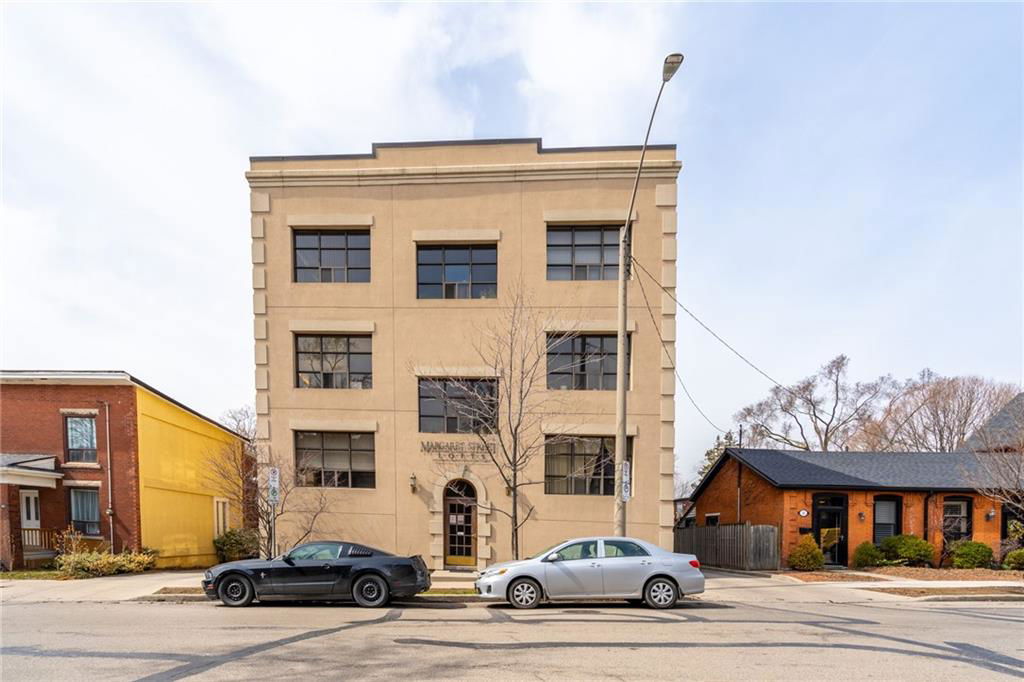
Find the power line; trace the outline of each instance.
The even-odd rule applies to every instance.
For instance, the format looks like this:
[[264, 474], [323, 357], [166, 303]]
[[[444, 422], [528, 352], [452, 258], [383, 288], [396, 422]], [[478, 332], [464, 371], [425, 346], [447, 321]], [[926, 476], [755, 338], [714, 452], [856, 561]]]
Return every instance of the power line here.
[[792, 393], [791, 390], [777, 381], [747, 358], [727, 342], [700, 319], [676, 298], [676, 296], [665, 287], [640, 263], [636, 259], [631, 257], [632, 262], [644, 273], [688, 315], [717, 340], [745, 363], [771, 382], [771, 383], [788, 393]]
[[638, 277], [636, 281], [639, 283], [642, 295], [647, 309], [651, 318], [653, 327], [660, 340], [663, 349], [668, 359], [676, 377], [685, 394], [693, 406], [708, 424], [721, 433], [726, 433], [726, 431], [717, 426], [706, 414], [697, 403], [689, 391], [676, 366], [675, 361], [670, 352], [657, 324], [647, 295], [641, 279]]

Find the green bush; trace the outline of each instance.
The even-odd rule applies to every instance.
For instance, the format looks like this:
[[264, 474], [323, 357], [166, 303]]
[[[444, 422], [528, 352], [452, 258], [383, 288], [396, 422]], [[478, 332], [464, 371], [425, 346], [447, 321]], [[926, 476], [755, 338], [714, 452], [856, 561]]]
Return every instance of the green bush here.
[[993, 558], [993, 550], [986, 544], [980, 542], [970, 541], [957, 542], [956, 545], [952, 550], [952, 564], [954, 568], [963, 569], [988, 567], [992, 564]]
[[852, 564], [854, 568], [862, 568], [879, 566], [886, 560], [881, 550], [869, 541], [865, 541], [856, 547], [853, 555]]
[[242, 529], [231, 529], [214, 539], [213, 543], [220, 562], [225, 562], [259, 557], [260, 540], [258, 532], [253, 529], [240, 528]]
[[884, 539], [880, 546], [881, 551], [887, 560], [904, 562], [908, 565], [925, 565], [932, 562], [934, 555], [934, 546], [923, 539], [912, 535], [896, 535]]
[[1018, 549], [1007, 553], [1004, 559], [1004, 565], [1007, 569], [1014, 570], [1024, 570], [1024, 549]]
[[788, 560], [790, 567], [796, 570], [808, 571], [821, 569], [824, 565], [824, 554], [815, 541], [812, 535], [807, 535], [803, 536], [797, 545], [790, 553]]
[[56, 567], [65, 577], [74, 578], [82, 578], [103, 576], [127, 573], [137, 573], [152, 569], [155, 565], [156, 559], [154, 555], [140, 552], [125, 552], [118, 554], [94, 551], [80, 551], [80, 552], [60, 554], [56, 559]]

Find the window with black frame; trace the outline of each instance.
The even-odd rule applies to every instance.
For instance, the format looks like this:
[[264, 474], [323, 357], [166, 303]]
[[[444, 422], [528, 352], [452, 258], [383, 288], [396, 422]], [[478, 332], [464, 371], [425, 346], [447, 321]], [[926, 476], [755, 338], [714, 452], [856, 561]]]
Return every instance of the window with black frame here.
[[96, 419], [92, 416], [65, 416], [66, 443], [65, 462], [76, 462], [97, 463]]
[[[614, 495], [615, 463], [615, 437], [559, 436], [547, 436], [545, 442], [545, 494], [591, 495]], [[632, 454], [632, 438], [627, 438], [626, 464], [631, 470]]]
[[296, 485], [310, 487], [375, 488], [375, 437], [374, 433], [346, 432], [295, 431], [295, 467]]
[[293, 230], [294, 281], [300, 283], [322, 282], [347, 283], [370, 282], [370, 235], [369, 231], [311, 230]]
[[79, 488], [70, 488], [69, 492], [70, 500], [70, 521], [74, 530], [86, 536], [94, 537], [100, 535], [99, 491], [95, 489]]
[[419, 401], [419, 432], [424, 433], [473, 433], [492, 430], [497, 427], [497, 382], [493, 379], [421, 378], [418, 385]]
[[879, 545], [885, 538], [901, 534], [901, 497], [885, 495], [879, 495], [874, 497], [873, 520], [873, 544]]
[[618, 280], [618, 255], [620, 226], [567, 226], [565, 227], [549, 227], [547, 233], [547, 280]]
[[372, 385], [372, 337], [367, 335], [313, 335], [301, 334], [295, 336], [296, 364], [296, 387], [303, 388], [369, 389]]
[[444, 299], [495, 298], [497, 294], [497, 246], [493, 244], [478, 245], [421, 245], [417, 247], [417, 299]]
[[946, 497], [943, 501], [943, 536], [946, 543], [965, 539], [969, 540], [972, 536], [971, 517], [972, 503], [969, 497]]
[[[547, 388], [553, 390], [616, 390], [617, 336], [613, 334], [604, 335], [548, 335], [547, 372]], [[626, 385], [629, 388], [629, 354], [631, 337], [627, 336]]]

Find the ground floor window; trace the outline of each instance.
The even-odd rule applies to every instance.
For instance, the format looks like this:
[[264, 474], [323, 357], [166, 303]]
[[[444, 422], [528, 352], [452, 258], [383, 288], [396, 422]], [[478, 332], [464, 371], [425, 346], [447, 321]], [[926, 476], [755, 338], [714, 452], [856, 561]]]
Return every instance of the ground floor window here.
[[[579, 437], [548, 436], [545, 445], [545, 494], [598, 495], [614, 495], [615, 461], [615, 437]], [[631, 472], [632, 448], [632, 438], [627, 438], [626, 462]], [[636, 483], [631, 477], [631, 486], [635, 492]]]
[[71, 488], [70, 495], [71, 524], [75, 531], [87, 536], [100, 536], [99, 495], [99, 490]]
[[718, 513], [714, 513], [712, 514], [705, 514], [705, 526], [719, 526], [720, 514]]
[[874, 501], [873, 522], [873, 541], [877, 546], [887, 537], [901, 534], [901, 499], [894, 496], [879, 496], [875, 497]]
[[374, 433], [296, 431], [295, 436], [295, 468], [297, 485], [315, 487], [375, 488]]
[[943, 502], [943, 536], [946, 543], [964, 539], [970, 539], [972, 535], [971, 520], [971, 499], [964, 497], [946, 497]]

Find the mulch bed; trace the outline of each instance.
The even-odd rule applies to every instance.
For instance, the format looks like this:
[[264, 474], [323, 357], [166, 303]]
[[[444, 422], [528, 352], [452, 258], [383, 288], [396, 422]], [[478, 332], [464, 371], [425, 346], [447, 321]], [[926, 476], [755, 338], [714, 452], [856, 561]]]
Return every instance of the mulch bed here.
[[1024, 595], [1024, 588], [1012, 586], [1005, 587], [973, 587], [959, 588], [955, 587], [935, 588], [863, 588], [870, 591], [893, 594], [910, 597], [919, 597], [939, 595]]
[[850, 582], [854, 581], [859, 582], [871, 581], [872, 577], [851, 574], [839, 571], [810, 571], [806, 572], [798, 571], [791, 571], [784, 574], [805, 582]]
[[863, 569], [868, 572], [889, 576], [921, 580], [989, 580], [1012, 581], [1024, 581], [1024, 571], [997, 570], [987, 569], [964, 569], [917, 567], [889, 566]]

